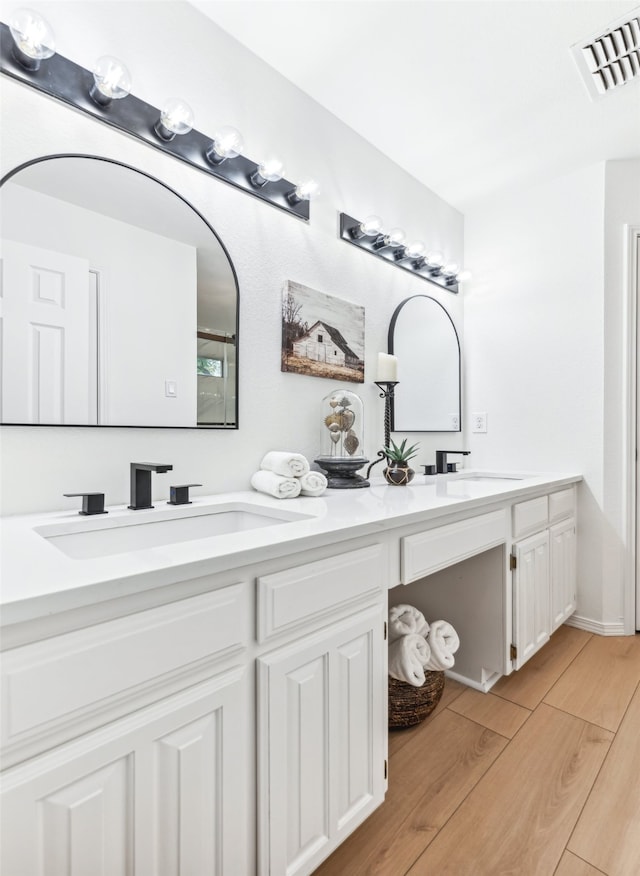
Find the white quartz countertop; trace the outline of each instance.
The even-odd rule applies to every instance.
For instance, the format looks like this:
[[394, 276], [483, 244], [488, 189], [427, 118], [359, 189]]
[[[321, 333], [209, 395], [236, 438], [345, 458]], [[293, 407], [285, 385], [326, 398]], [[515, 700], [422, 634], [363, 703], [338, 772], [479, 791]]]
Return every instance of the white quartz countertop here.
[[[157, 500], [152, 511], [132, 511], [123, 506], [108, 507], [108, 514], [88, 518], [69, 511], [4, 517], [0, 520], [1, 564], [0, 623], [4, 626], [21, 623], [208, 574], [239, 567], [262, 560], [424, 521], [431, 526], [451, 515], [482, 513], [483, 508], [502, 502], [512, 502], [581, 481], [580, 474], [464, 471], [452, 475], [416, 476], [409, 486], [390, 486], [381, 478], [373, 478], [371, 488], [328, 491], [321, 497], [280, 500], [252, 491], [193, 497], [192, 505], [175, 507]], [[99, 556], [73, 557], [59, 548], [50, 533], [96, 528], [117, 528], [127, 524], [153, 523], [168, 518], [197, 517], [235, 508], [242, 510], [305, 517], [289, 521], [274, 520], [259, 528], [177, 541], [139, 549], [129, 548]]]

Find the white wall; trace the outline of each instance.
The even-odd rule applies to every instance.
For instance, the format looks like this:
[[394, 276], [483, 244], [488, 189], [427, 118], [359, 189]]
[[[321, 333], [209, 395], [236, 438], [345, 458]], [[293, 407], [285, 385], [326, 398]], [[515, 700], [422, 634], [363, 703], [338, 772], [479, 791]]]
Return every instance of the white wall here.
[[[127, 2], [125, 15], [114, 14], [116, 3], [36, 2], [56, 32], [58, 52], [89, 69], [100, 54], [119, 55], [132, 70], [134, 94], [158, 107], [171, 95], [181, 94], [194, 106], [197, 129], [212, 134], [220, 124], [232, 124], [244, 132], [247, 155], [256, 159], [274, 149], [282, 154], [291, 181], [310, 173], [320, 181], [323, 191], [308, 225], [242, 192], [210, 178], [94, 120], [3, 77], [2, 173], [33, 157], [60, 152], [84, 152], [111, 157], [142, 168], [182, 193], [218, 231], [235, 264], [240, 286], [239, 431], [228, 432], [125, 429], [2, 428], [2, 498], [4, 514], [72, 507], [62, 492], [104, 489], [109, 504], [127, 500], [129, 462], [141, 459], [174, 464], [171, 476], [154, 476], [154, 498], [167, 497], [169, 482], [201, 482], [203, 494], [246, 487], [264, 452], [273, 448], [298, 450], [312, 457], [319, 451], [320, 401], [334, 386], [327, 380], [280, 372], [280, 306], [283, 283], [290, 279], [366, 307], [365, 384], [351, 386], [365, 401], [365, 451], [373, 457], [383, 441], [383, 406], [373, 382], [378, 350], [386, 350], [387, 324], [397, 304], [409, 295], [428, 291], [448, 308], [462, 338], [462, 297], [436, 288], [341, 241], [337, 236], [339, 211], [362, 217], [377, 212], [389, 227], [400, 225], [454, 262], [463, 263], [463, 217], [187, 4], [168, 2]], [[432, 462], [437, 446], [463, 446], [464, 436], [423, 435], [419, 462]], [[22, 3], [4, 3], [3, 18]]]
[[578, 617], [606, 632], [622, 632], [626, 581], [624, 507], [627, 477], [623, 461], [627, 404], [623, 372], [627, 354], [624, 317], [624, 222], [640, 222], [640, 161], [594, 165], [478, 206], [465, 220], [466, 261], [474, 270], [473, 287], [465, 300], [465, 340], [468, 411], [487, 411], [488, 433], [469, 435], [474, 465], [515, 469], [576, 470], [585, 476], [579, 491]]

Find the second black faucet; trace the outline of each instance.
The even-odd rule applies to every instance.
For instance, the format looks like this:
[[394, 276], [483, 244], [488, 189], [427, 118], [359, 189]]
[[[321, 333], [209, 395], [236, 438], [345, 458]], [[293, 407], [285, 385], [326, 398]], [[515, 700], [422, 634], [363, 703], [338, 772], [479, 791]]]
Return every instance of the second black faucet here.
[[140, 463], [130, 463], [130, 500], [129, 509], [134, 510], [140, 510], [153, 508], [151, 501], [152, 494], [151, 487], [151, 472], [165, 473], [173, 469], [172, 464]]

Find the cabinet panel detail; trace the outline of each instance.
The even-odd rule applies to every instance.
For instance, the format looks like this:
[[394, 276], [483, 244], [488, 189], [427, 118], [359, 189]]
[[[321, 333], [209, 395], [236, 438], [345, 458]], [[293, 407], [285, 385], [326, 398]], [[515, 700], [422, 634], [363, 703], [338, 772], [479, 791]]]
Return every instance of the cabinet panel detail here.
[[513, 538], [519, 538], [525, 535], [531, 534], [546, 527], [548, 523], [548, 498], [546, 495], [523, 502], [517, 503], [513, 505]]
[[401, 583], [408, 584], [434, 572], [505, 542], [507, 537], [507, 512], [503, 509], [465, 520], [438, 527], [401, 539]]
[[552, 523], [575, 515], [576, 494], [575, 487], [549, 494], [549, 522]]
[[126, 876], [133, 873], [133, 827], [131, 799], [132, 779], [132, 757], [126, 757], [42, 798], [39, 803], [42, 832], [42, 859], [44, 876], [63, 874], [70, 876]]
[[14, 742], [19, 736], [138, 685], [151, 682], [162, 676], [211, 655], [241, 646], [243, 637], [241, 614], [241, 585], [233, 585], [223, 589], [47, 640], [6, 652], [3, 662], [2, 744]]
[[513, 584], [514, 634], [517, 650], [516, 669], [520, 668], [550, 637], [550, 590], [549, 567], [549, 531], [545, 531], [513, 545], [517, 561]]
[[574, 520], [570, 519], [550, 527], [551, 600], [551, 632], [555, 630], [571, 616], [576, 608], [576, 529]]
[[257, 581], [258, 592], [257, 637], [259, 642], [263, 642], [277, 634], [335, 611], [359, 598], [378, 592], [386, 586], [384, 575], [386, 567], [384, 547], [380, 545], [373, 545], [318, 561], [301, 565], [285, 571], [259, 577]]

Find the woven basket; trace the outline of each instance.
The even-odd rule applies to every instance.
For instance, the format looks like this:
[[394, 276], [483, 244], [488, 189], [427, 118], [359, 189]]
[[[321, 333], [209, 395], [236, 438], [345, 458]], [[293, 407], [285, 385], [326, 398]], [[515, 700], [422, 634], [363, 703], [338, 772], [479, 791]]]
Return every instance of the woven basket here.
[[394, 729], [410, 727], [423, 721], [436, 707], [442, 695], [445, 679], [443, 671], [425, 671], [425, 683], [419, 687], [403, 682], [389, 676], [388, 701], [388, 727]]

